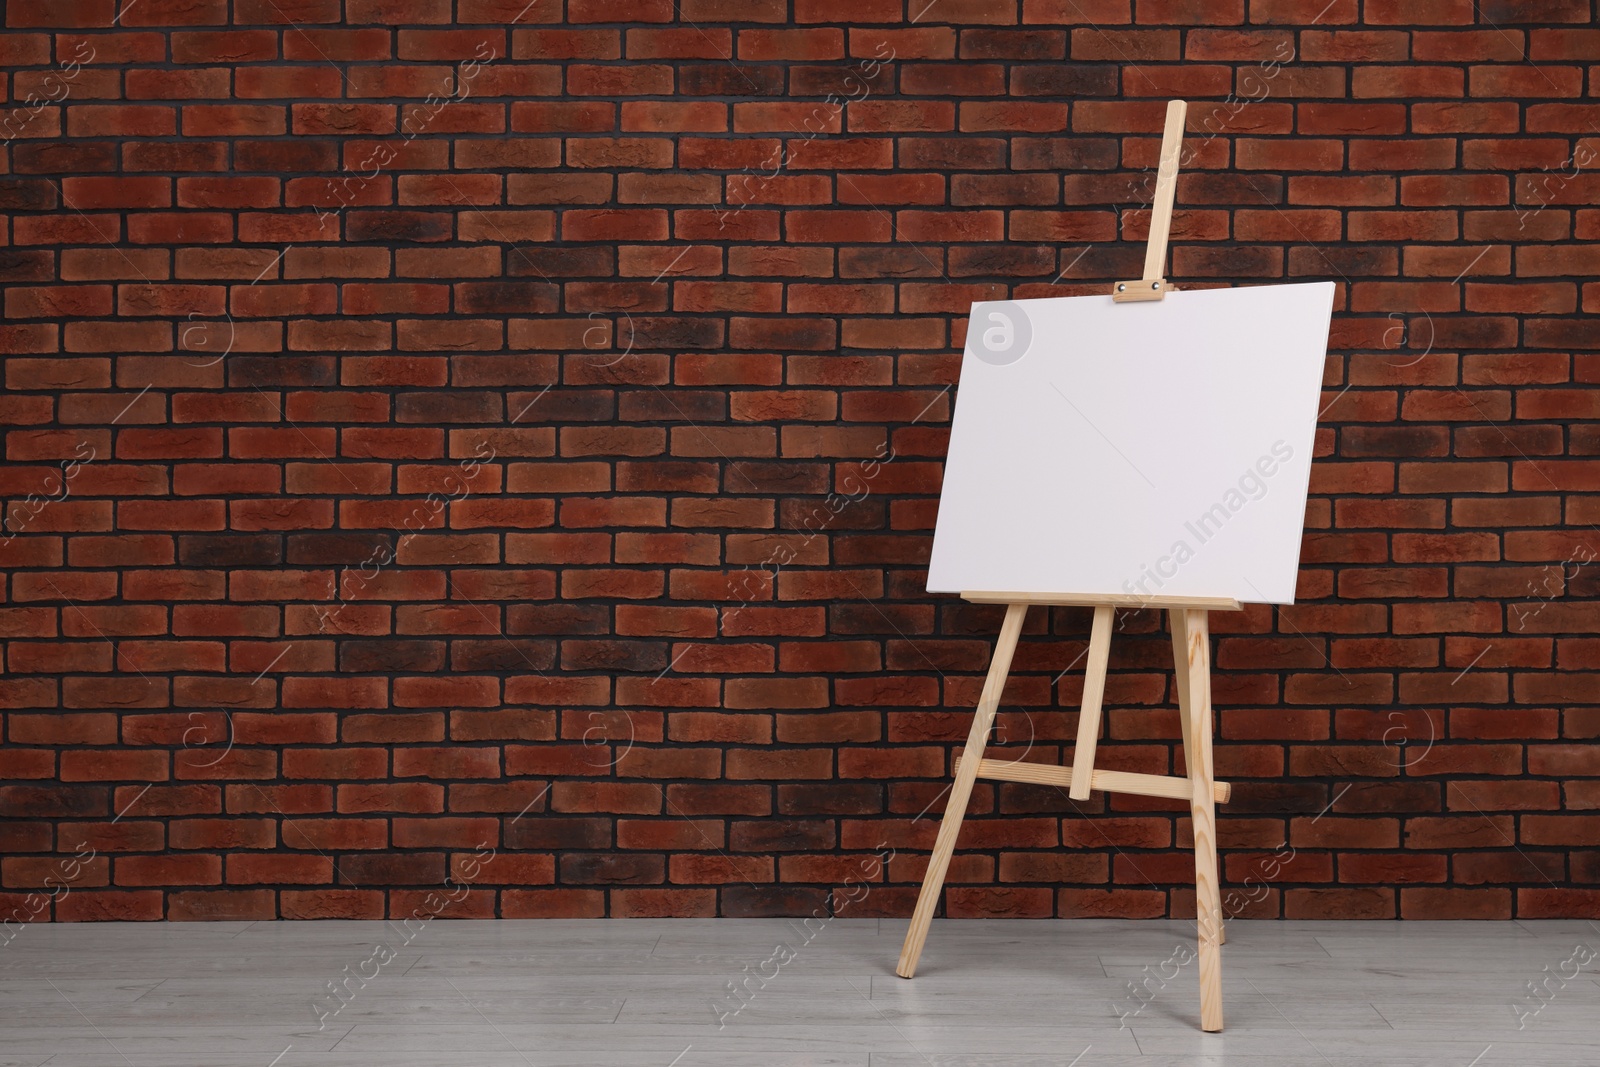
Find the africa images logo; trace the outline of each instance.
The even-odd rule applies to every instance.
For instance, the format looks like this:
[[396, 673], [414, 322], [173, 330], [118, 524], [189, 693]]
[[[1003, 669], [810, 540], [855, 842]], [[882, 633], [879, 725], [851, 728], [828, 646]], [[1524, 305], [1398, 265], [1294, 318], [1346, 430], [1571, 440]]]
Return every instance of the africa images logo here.
[[1031, 346], [1032, 334], [1031, 320], [1021, 305], [1013, 300], [975, 305], [968, 329], [976, 332], [970, 347], [976, 357], [987, 364], [998, 366], [1010, 365], [1021, 359]]

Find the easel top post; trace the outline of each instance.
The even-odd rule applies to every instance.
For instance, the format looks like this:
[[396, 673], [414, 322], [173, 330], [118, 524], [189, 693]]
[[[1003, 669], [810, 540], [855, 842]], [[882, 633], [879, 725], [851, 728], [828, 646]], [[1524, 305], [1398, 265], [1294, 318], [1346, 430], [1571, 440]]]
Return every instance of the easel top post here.
[[1168, 103], [1163, 133], [1156, 185], [1153, 196], [1151, 220], [1142, 280], [1115, 283], [1112, 296], [1115, 302], [1160, 300], [1168, 289], [1163, 275], [1172, 215], [1180, 152], [1186, 117], [1186, 101], [1174, 100]]

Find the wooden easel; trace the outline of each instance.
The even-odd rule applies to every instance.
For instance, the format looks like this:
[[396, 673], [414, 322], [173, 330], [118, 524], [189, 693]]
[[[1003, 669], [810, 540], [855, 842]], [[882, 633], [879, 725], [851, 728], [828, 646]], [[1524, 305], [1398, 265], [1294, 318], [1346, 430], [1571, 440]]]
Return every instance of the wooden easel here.
[[[927, 936], [974, 784], [979, 779], [1065, 786], [1073, 800], [1088, 800], [1092, 789], [1190, 801], [1193, 828], [1202, 1030], [1219, 1031], [1223, 1028], [1220, 949], [1223, 933], [1213, 805], [1229, 800], [1230, 786], [1213, 780], [1209, 610], [1240, 610], [1240, 602], [1226, 598], [971, 591], [960, 594], [967, 602], [1008, 606], [963, 754], [956, 761], [949, 799], [896, 970], [901, 977], [912, 978]], [[1082, 701], [1072, 765], [1064, 767], [982, 758], [1028, 607], [1033, 606], [1086, 606], [1094, 609]], [[1114, 612], [1118, 607], [1166, 609], [1171, 631], [1187, 778], [1094, 769]], [[1186, 109], [1184, 101], [1171, 101], [1167, 109], [1143, 279], [1116, 283], [1111, 297], [1117, 302], [1161, 300], [1168, 289], [1163, 273]]]

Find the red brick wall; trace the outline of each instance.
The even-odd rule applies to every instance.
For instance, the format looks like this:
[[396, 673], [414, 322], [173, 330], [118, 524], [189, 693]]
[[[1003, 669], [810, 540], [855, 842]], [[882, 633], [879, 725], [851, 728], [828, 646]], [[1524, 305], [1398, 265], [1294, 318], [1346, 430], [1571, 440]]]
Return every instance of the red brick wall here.
[[[1340, 285], [1298, 606], [1218, 617], [1219, 774], [1237, 784], [1220, 822], [1229, 909], [1259, 916], [1544, 917], [1600, 914], [1600, 607], [1600, 449], [1595, 264], [1600, 39], [1588, 1], [1347, 0], [814, 0], [198, 0], [11, 0], [5, 5], [4, 346], [2, 913], [36, 919], [811, 913], [843, 886], [854, 914], [907, 914], [930, 842], [952, 746], [964, 734], [999, 617], [922, 591], [966, 308], [972, 299], [1091, 292], [1137, 272], [1164, 101], [1192, 101], [1170, 275], [1179, 286], [1329, 278]], [[1170, 805], [982, 785], [953, 870], [948, 910], [961, 916], [1191, 913], [1186, 819]], [[1034, 612], [1001, 720], [1005, 745], [1056, 762], [1073, 731], [1084, 614]], [[1167, 642], [1147, 613], [1119, 620], [1104, 765], [1176, 770]]]

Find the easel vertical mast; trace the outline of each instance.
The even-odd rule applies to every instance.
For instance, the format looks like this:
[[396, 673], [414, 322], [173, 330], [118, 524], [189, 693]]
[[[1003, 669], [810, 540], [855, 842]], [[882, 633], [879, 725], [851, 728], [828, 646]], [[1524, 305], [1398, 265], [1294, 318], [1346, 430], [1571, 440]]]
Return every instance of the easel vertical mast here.
[[[978, 779], [1052, 785], [1067, 790], [1073, 800], [1087, 800], [1092, 789], [1188, 801], [1192, 818], [1196, 871], [1196, 899], [1202, 1030], [1222, 1030], [1220, 945], [1223, 939], [1214, 814], [1215, 802], [1228, 800], [1230, 786], [1214, 780], [1208, 610], [1239, 610], [1239, 602], [1227, 598], [1122, 596], [1020, 591], [966, 591], [961, 596], [971, 603], [1006, 604], [1006, 614], [966, 745], [953, 766], [954, 782], [895, 972], [904, 978], [912, 978], [942, 894], [943, 885], [972, 790]], [[1029, 605], [1090, 606], [1094, 613], [1076, 743], [1070, 768], [982, 758]], [[1115, 608], [1166, 609], [1171, 631], [1186, 777], [1095, 770], [1094, 764]], [[1163, 275], [1186, 110], [1184, 101], [1171, 101], [1167, 108], [1143, 279], [1115, 283], [1112, 295], [1114, 302], [1161, 301], [1168, 289]]]
[[1115, 302], [1160, 300], [1168, 288], [1164, 276], [1164, 270], [1173, 209], [1181, 143], [1186, 115], [1186, 101], [1175, 100], [1168, 103], [1161, 147], [1156, 184], [1152, 201], [1150, 226], [1142, 280], [1117, 283], [1112, 294]]

